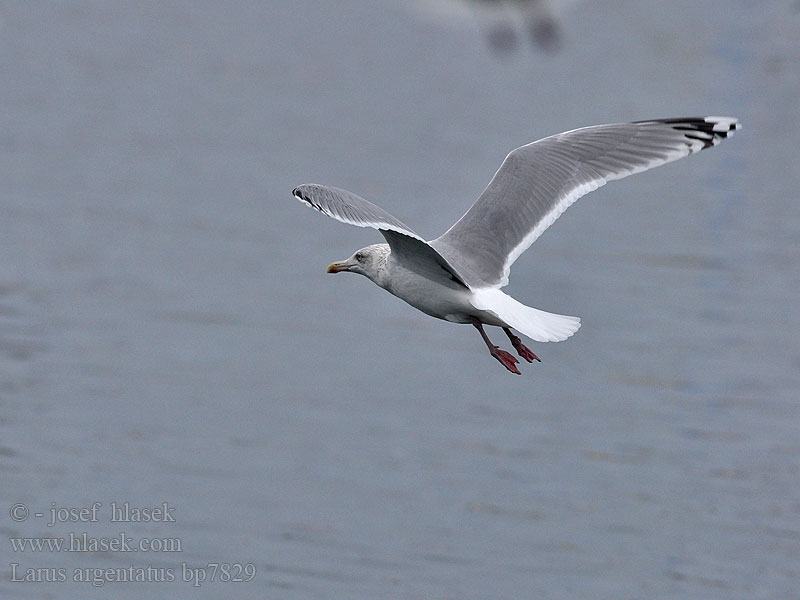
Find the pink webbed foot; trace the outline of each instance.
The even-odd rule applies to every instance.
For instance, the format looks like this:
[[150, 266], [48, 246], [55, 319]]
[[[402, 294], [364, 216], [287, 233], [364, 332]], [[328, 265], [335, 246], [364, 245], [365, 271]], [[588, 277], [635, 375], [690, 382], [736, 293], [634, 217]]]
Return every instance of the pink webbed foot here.
[[512, 342], [512, 344], [519, 355], [531, 364], [535, 360], [541, 362], [540, 358], [523, 344], [519, 338], [515, 338]]
[[493, 346], [490, 350], [491, 355], [495, 357], [499, 362], [511, 372], [520, 375], [521, 373], [516, 366], [519, 361], [510, 353], [500, 349], [497, 346]]
[[522, 343], [521, 339], [513, 334], [510, 330], [504, 328], [504, 330], [508, 336], [514, 348], [521, 357], [530, 363], [531, 363], [535, 360], [541, 362], [540, 358]]
[[[477, 318], [471, 318], [472, 325], [478, 330], [489, 350], [492, 356], [496, 358], [506, 369], [515, 374], [521, 374], [516, 365], [519, 361], [509, 353], [492, 344], [484, 330], [483, 325]], [[506, 330], [510, 337], [512, 335], [510, 331]]]

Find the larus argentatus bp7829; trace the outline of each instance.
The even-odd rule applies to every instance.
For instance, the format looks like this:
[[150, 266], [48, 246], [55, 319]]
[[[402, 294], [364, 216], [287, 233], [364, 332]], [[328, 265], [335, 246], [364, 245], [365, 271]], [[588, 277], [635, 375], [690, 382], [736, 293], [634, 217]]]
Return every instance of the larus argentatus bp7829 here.
[[447, 232], [428, 243], [406, 225], [377, 206], [345, 190], [314, 184], [300, 185], [292, 191], [297, 199], [341, 222], [380, 230], [387, 243], [363, 247], [346, 260], [329, 265], [328, 273], [347, 271], [362, 274], [383, 288], [428, 315], [456, 323], [471, 324], [478, 329], [491, 354], [511, 372], [519, 374], [516, 357], [492, 344], [482, 325], [501, 326], [519, 355], [529, 362], [540, 359], [511, 331], [512, 327], [537, 342], [564, 341], [580, 327], [580, 318], [549, 313], [524, 305], [500, 290], [507, 283], [511, 265], [575, 200], [612, 180], [619, 179], [673, 161], [710, 147], [731, 136], [740, 124], [730, 116], [663, 119], [586, 127], [548, 137], [511, 151], [479, 199]]

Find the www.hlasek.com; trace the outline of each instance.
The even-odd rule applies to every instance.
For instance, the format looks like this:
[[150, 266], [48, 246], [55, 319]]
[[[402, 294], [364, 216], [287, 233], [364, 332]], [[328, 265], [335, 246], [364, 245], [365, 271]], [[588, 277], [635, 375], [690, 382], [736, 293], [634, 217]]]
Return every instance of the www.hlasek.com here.
[[167, 553], [183, 551], [182, 540], [176, 537], [144, 537], [136, 539], [123, 532], [113, 537], [94, 537], [85, 532], [80, 533], [70, 532], [66, 537], [9, 537], [9, 542], [14, 552], [162, 552]]
[[199, 566], [191, 566], [186, 563], [181, 563], [178, 578], [177, 569], [170, 567], [137, 566], [117, 567], [85, 567], [70, 569], [58, 567], [23, 568], [17, 563], [10, 563], [11, 573], [10, 582], [45, 583], [55, 583], [71, 581], [78, 583], [89, 583], [95, 587], [103, 587], [106, 583], [155, 582], [169, 582], [180, 581], [190, 583], [195, 588], [207, 583], [226, 583], [249, 582], [253, 580], [256, 574], [256, 566], [252, 563], [218, 563], [210, 562]]

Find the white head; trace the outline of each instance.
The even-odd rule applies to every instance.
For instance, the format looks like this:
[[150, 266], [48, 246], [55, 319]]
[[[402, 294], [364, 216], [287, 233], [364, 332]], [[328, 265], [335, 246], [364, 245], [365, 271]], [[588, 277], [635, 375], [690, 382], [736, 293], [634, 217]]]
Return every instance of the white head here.
[[337, 273], [343, 271], [358, 273], [367, 277], [380, 285], [380, 276], [385, 267], [387, 258], [390, 252], [388, 244], [375, 244], [361, 249], [355, 252], [351, 257], [344, 261], [335, 262], [331, 263], [327, 269], [327, 273]]

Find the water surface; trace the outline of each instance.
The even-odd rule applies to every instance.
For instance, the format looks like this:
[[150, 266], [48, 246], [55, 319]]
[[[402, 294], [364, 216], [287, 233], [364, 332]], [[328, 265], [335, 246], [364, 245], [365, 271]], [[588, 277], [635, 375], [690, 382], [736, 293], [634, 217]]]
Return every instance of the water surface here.
[[[527, 48], [501, 59], [491, 51], [480, 29], [424, 17], [400, 3], [292, 1], [264, 3], [10, 3], [0, 10], [0, 175], [3, 185], [0, 231], [0, 547], [3, 597], [338, 598], [790, 598], [800, 587], [799, 315], [797, 109], [800, 93], [800, 14], [791, 2], [582, 3], [569, 10], [556, 54]], [[729, 143], [689, 159], [607, 186], [573, 206], [514, 266], [509, 292], [534, 307], [583, 317], [583, 328], [569, 342], [534, 346], [543, 360], [513, 377], [491, 358], [474, 330], [427, 318], [360, 277], [324, 275], [324, 266], [381, 237], [325, 218], [293, 201], [289, 190], [302, 182], [343, 186], [377, 202], [425, 236], [435, 237], [467, 209], [512, 147], [583, 124], [700, 114], [736, 114], [745, 126]], [[53, 507], [88, 507], [94, 502], [174, 507], [175, 523], [87, 523], [14, 522], [8, 510], [17, 502], [44, 513]], [[9, 539], [85, 532], [92, 536], [179, 537], [183, 552], [13, 552]], [[73, 569], [149, 566], [175, 570], [172, 583], [77, 583]], [[211, 563], [253, 563], [258, 573], [250, 583], [183, 583], [180, 568]], [[60, 583], [11, 582], [11, 562], [26, 568], [65, 568], [70, 580]]]

